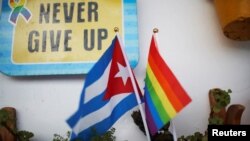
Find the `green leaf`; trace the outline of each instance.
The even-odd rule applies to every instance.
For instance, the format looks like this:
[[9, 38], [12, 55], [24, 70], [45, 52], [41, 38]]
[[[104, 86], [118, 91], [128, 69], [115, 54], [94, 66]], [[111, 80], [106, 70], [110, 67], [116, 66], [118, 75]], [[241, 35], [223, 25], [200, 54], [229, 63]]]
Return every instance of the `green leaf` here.
[[28, 140], [34, 136], [35, 135], [31, 132], [27, 131], [18, 131], [17, 134], [19, 141], [30, 141]]
[[219, 113], [221, 109], [218, 105], [214, 106], [212, 109], [215, 113]]

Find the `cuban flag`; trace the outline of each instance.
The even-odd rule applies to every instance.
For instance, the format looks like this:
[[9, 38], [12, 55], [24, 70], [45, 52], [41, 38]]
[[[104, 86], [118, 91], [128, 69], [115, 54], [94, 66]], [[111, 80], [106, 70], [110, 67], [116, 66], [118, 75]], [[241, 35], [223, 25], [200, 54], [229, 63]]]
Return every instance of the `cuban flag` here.
[[72, 115], [67, 121], [68, 125], [72, 128], [71, 140], [80, 139], [85, 141], [89, 141], [93, 133], [93, 129], [100, 135], [108, 131], [119, 118], [134, 107], [138, 105], [135, 93], [140, 93], [138, 85], [132, 72], [120, 43], [119, 39], [116, 35], [110, 47], [106, 51], [89, 72], [86, 77], [85, 83], [81, 94], [80, 103], [77, 112]]

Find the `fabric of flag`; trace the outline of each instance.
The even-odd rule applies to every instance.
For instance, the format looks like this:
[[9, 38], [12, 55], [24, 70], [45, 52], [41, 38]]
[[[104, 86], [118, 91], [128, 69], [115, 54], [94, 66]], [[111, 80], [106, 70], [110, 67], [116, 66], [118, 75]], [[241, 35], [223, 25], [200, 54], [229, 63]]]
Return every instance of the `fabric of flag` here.
[[151, 135], [154, 135], [158, 131], [173, 118], [175, 117], [177, 113], [181, 111], [185, 106], [191, 102], [190, 98], [172, 72], [159, 53], [155, 37], [155, 35], [152, 36], [148, 58], [148, 62], [146, 70], [145, 89], [145, 95], [144, 93], [145, 101], [145, 107], [146, 119]]
[[[121, 116], [134, 107], [138, 105], [132, 83], [134, 76], [130, 76], [129, 69], [131, 70], [130, 65], [126, 63], [127, 61], [122, 49], [121, 44], [117, 35], [113, 40], [111, 45], [93, 67], [87, 75], [81, 95], [80, 102], [78, 109], [67, 121], [68, 125], [72, 128], [71, 140], [80, 139], [85, 141], [89, 141], [93, 133], [93, 129], [98, 134], [102, 134], [109, 130], [112, 126]], [[137, 83], [135, 79], [134, 81], [136, 82], [137, 88], [139, 88]], [[136, 91], [140, 92], [139, 89]]]

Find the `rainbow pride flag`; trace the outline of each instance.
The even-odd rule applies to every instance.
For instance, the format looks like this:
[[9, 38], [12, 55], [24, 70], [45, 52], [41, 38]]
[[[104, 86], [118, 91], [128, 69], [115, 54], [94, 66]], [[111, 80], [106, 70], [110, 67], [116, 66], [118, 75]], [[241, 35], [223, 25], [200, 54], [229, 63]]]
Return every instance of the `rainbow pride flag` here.
[[148, 62], [146, 71], [145, 88], [145, 107], [146, 119], [151, 135], [154, 135], [158, 131], [173, 118], [175, 117], [177, 113], [181, 111], [185, 106], [191, 102], [191, 99], [181, 85], [163, 59], [159, 53], [156, 42], [155, 35], [152, 36], [152, 38], [148, 58]]

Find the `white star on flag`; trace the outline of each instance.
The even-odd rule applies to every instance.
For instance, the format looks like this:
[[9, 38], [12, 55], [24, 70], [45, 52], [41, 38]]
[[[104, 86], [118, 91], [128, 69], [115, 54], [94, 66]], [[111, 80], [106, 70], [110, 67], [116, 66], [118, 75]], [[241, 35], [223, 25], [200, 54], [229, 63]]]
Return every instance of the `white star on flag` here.
[[115, 78], [120, 77], [121, 77], [124, 85], [126, 84], [127, 80], [130, 76], [129, 75], [128, 69], [129, 68], [125, 67], [119, 63], [117, 61], [118, 69], [119, 67], [119, 72], [117, 72], [117, 75], [116, 73]]

